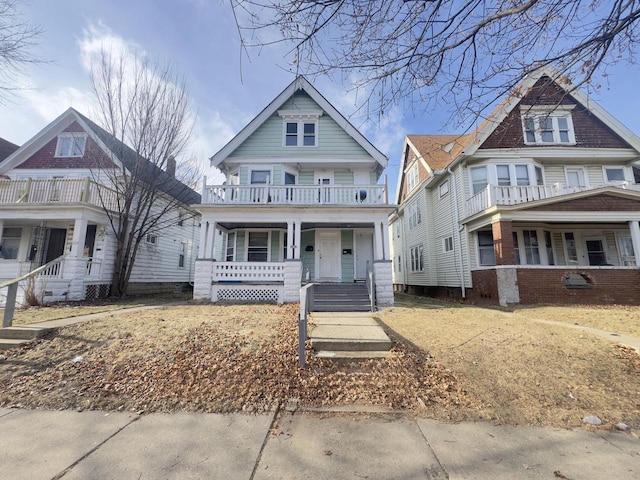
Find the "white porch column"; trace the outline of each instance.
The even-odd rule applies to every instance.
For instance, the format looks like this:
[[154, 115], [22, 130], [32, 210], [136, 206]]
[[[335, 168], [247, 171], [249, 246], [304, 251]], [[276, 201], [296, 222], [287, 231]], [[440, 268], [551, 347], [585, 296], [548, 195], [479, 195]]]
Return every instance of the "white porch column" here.
[[211, 222], [209, 230], [209, 248], [210, 248], [208, 257], [207, 258], [213, 259], [214, 257], [215, 252], [216, 232], [217, 231], [216, 226], [216, 222]]
[[200, 230], [200, 238], [199, 245], [198, 258], [205, 258], [206, 249], [207, 241], [207, 235], [209, 226], [209, 222], [202, 222]]
[[70, 253], [70, 257], [80, 257], [84, 256], [84, 244], [86, 237], [88, 221], [85, 219], [80, 218], [75, 220], [74, 229], [71, 246]]
[[294, 259], [299, 260], [301, 255], [301, 221], [297, 221], [299, 222], [295, 222], [294, 226], [295, 230], [295, 236]]
[[381, 226], [383, 242], [383, 259], [388, 260], [392, 260], [390, 250], [389, 227], [386, 221], [381, 222]]
[[374, 260], [383, 260], [384, 258], [383, 240], [383, 236], [379, 222], [374, 222]]
[[634, 252], [636, 266], [640, 266], [640, 222], [636, 220], [628, 222], [629, 224]]
[[286, 259], [293, 259], [295, 254], [294, 249], [294, 225], [292, 221], [287, 221], [287, 252]]
[[4, 221], [2, 220], [0, 220], [0, 240], [2, 239], [3, 233]]

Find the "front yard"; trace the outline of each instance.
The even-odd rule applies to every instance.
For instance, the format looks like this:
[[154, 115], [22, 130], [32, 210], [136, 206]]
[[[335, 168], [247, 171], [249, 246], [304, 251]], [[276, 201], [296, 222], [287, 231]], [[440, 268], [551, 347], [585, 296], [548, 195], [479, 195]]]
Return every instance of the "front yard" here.
[[[376, 313], [395, 343], [389, 359], [342, 363], [310, 358], [306, 369], [297, 368], [297, 306], [233, 306], [189, 304], [127, 314], [114, 314], [108, 318], [61, 329], [46, 340], [0, 354], [0, 407], [93, 409], [143, 411], [263, 412], [296, 396], [303, 406], [374, 405], [406, 410], [441, 420], [486, 420], [496, 423], [578, 426], [585, 415], [597, 415], [608, 425], [622, 422], [640, 428], [640, 355], [576, 330], [534, 322], [534, 318], [560, 320], [567, 316], [556, 306], [510, 312], [437, 303], [399, 295], [396, 307]], [[567, 321], [602, 328], [614, 325], [619, 333], [635, 334], [640, 316], [640, 307], [573, 308]]]

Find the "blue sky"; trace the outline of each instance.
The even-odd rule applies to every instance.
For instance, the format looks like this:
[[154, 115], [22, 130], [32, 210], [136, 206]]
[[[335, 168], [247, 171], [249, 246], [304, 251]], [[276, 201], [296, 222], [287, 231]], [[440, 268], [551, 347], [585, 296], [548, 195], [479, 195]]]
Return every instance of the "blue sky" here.
[[[31, 66], [18, 81], [24, 88], [14, 99], [0, 107], [0, 136], [17, 144], [24, 143], [71, 105], [92, 118], [92, 98], [88, 78], [88, 60], [105, 42], [125, 51], [143, 52], [151, 58], [169, 62], [186, 77], [193, 107], [198, 113], [191, 150], [208, 167], [208, 159], [292, 81], [296, 73], [286, 57], [287, 49], [275, 47], [252, 52], [250, 60], [241, 55], [239, 38], [228, 2], [203, 0], [115, 0], [107, 1], [65, 0], [33, 0], [22, 8], [26, 18], [42, 27], [44, 31], [38, 54], [51, 62]], [[415, 116], [399, 107], [386, 112], [384, 117], [368, 121], [352, 114], [356, 111], [356, 95], [349, 85], [334, 83], [329, 78], [310, 79], [319, 91], [389, 158], [388, 177], [392, 193], [395, 188], [404, 134], [410, 133], [455, 133], [443, 123], [451, 112], [438, 111]], [[609, 69], [607, 80], [591, 97], [633, 131], [640, 135], [640, 102], [635, 92], [640, 74], [640, 68], [625, 66]]]

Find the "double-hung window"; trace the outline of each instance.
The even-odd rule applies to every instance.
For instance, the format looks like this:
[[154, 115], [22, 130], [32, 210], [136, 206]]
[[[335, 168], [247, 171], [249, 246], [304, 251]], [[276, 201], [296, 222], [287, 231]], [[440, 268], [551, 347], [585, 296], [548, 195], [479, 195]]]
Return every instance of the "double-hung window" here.
[[488, 266], [496, 264], [494, 246], [493, 239], [493, 235], [492, 231], [479, 231], [477, 234], [478, 242], [479, 264]]
[[411, 261], [411, 272], [417, 272], [424, 271], [423, 248], [422, 244], [417, 246], [411, 247], [410, 251]]
[[0, 258], [13, 260], [17, 259], [22, 232], [21, 228], [10, 227], [12, 228], [4, 228], [0, 245]]
[[234, 261], [235, 245], [235, 239], [236, 235], [235, 232], [230, 232], [227, 236], [227, 242], [225, 256], [225, 261], [230, 262]]
[[474, 195], [484, 190], [488, 186], [487, 167], [485, 166], [480, 166], [478, 167], [473, 167], [470, 169], [471, 173], [472, 189], [473, 195]]
[[186, 249], [186, 243], [182, 242], [180, 245], [179, 257], [178, 266], [179, 268], [183, 268], [185, 267]]
[[525, 144], [575, 144], [575, 138], [571, 114], [571, 110], [572, 106], [562, 106], [550, 108], [528, 106], [522, 105], [521, 107], [524, 138]]
[[63, 133], [58, 136], [57, 145], [55, 155], [57, 157], [81, 157], [84, 155], [87, 137], [86, 134], [80, 133]]
[[268, 262], [269, 232], [248, 232], [248, 237], [247, 258], [249, 262]]
[[604, 167], [605, 179], [607, 183], [621, 183], [626, 181], [624, 167]]
[[407, 192], [411, 192], [417, 185], [419, 180], [419, 176], [418, 165], [415, 161], [412, 166], [408, 168], [406, 176], [407, 180]]

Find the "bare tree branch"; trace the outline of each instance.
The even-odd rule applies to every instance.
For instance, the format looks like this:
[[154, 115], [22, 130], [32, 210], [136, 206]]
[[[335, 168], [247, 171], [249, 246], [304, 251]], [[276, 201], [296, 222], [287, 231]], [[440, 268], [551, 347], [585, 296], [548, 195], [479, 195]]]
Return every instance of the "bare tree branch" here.
[[561, 74], [571, 79], [575, 88], [587, 83], [597, 88], [593, 75], [606, 76], [608, 66], [622, 62], [635, 64], [636, 49], [639, 41], [640, 0], [415, 0], [376, 1], [372, 0], [231, 0], [245, 51], [278, 43], [289, 45], [291, 58], [299, 70], [310, 76], [341, 74], [359, 90], [365, 93], [361, 107], [365, 115], [382, 114], [392, 106], [403, 103], [425, 112], [444, 105], [454, 114], [457, 125], [481, 118], [486, 108], [512, 91], [525, 75], [542, 66], [551, 65]]

